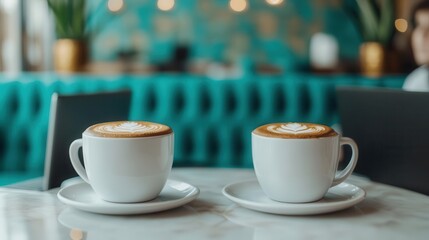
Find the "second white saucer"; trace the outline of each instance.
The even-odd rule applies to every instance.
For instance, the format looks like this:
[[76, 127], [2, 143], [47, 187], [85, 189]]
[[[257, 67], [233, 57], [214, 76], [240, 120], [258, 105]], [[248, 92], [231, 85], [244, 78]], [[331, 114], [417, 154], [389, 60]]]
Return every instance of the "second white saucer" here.
[[138, 203], [117, 203], [107, 202], [98, 197], [92, 189], [90, 185], [86, 183], [79, 183], [62, 188], [57, 195], [60, 201], [72, 207], [85, 211], [104, 214], [119, 215], [144, 214], [162, 211], [178, 207], [188, 203], [195, 199], [199, 194], [200, 190], [196, 187], [184, 182], [173, 180], [168, 180], [165, 186], [158, 197], [155, 199], [150, 201]]
[[243, 207], [258, 211], [269, 213], [287, 215], [311, 215], [327, 213], [337, 211], [351, 207], [360, 202], [364, 199], [366, 194], [364, 190], [356, 186], [349, 183], [342, 183], [329, 189], [328, 193], [320, 200], [316, 202], [306, 203], [285, 203], [274, 201], [268, 198], [261, 189], [257, 180], [251, 180], [249, 181], [241, 182], [228, 185], [223, 189], [223, 194], [228, 198]]

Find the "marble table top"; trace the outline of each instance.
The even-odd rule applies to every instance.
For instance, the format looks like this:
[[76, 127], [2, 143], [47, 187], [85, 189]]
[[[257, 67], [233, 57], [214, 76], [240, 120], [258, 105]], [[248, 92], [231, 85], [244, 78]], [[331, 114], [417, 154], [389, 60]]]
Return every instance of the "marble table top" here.
[[174, 168], [170, 178], [187, 182], [198, 187], [201, 191], [197, 199], [186, 205], [172, 210], [144, 215], [126, 216], [113, 216], [90, 213], [77, 210], [63, 204], [57, 199], [56, 191], [45, 192], [0, 188], [0, 240], [59, 239], [100, 239], [104, 240], [113, 239], [247, 239], [388, 239], [429, 239], [429, 197], [402, 189], [372, 182], [365, 179], [353, 176], [347, 181], [364, 189], [367, 195], [364, 201], [348, 209], [328, 214], [309, 216], [292, 216], [276, 215], [253, 211], [239, 206], [222, 195], [222, 188], [229, 183], [256, 178], [252, 169], [182, 168]]

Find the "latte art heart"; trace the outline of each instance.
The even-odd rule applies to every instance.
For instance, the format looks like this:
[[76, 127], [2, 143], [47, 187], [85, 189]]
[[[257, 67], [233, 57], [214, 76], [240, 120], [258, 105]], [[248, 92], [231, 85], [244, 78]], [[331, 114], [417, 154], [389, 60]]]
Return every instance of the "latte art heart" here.
[[157, 123], [140, 121], [118, 121], [116, 122], [112, 122], [100, 123], [92, 126], [88, 128], [85, 132], [90, 135], [101, 137], [126, 138], [143, 137], [147, 137], [163, 135], [172, 133], [172, 129], [165, 125]]
[[142, 133], [146, 132], [155, 131], [161, 128], [161, 126], [157, 125], [150, 124], [146, 125], [140, 123], [134, 122], [125, 122], [115, 126], [109, 125], [103, 125], [96, 128], [95, 127], [95, 131], [107, 133]]
[[297, 135], [302, 134], [316, 133], [325, 131], [325, 128], [321, 126], [317, 126], [309, 127], [309, 126], [298, 123], [289, 123], [287, 124], [283, 124], [279, 127], [275, 125], [268, 126], [267, 129], [272, 132], [275, 133], [282, 134], [284, 133], [289, 134], [293, 134]]
[[253, 131], [254, 134], [266, 137], [279, 138], [288, 138], [292, 139], [297, 138], [314, 138], [329, 137], [338, 135], [333, 129], [327, 126], [321, 124], [309, 123], [304, 123], [290, 122], [288, 123], [273, 123], [264, 125], [257, 128]]

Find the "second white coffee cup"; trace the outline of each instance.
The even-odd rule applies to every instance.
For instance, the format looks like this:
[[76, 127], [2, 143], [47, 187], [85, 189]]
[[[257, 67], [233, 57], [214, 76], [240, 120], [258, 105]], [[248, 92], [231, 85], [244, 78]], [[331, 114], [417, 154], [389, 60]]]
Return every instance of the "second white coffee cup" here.
[[[70, 146], [69, 152], [71, 161], [74, 168], [80, 177], [85, 181], [90, 184], [96, 194], [106, 201], [122, 203], [142, 202], [156, 198], [164, 187], [172, 167], [174, 151], [174, 134], [170, 128], [161, 124], [146, 122], [134, 122], [124, 121], [122, 122], [111, 122], [98, 124], [90, 127], [83, 132], [82, 139], [75, 140]], [[81, 164], [78, 154], [78, 150], [82, 147], [83, 151], [83, 159], [85, 167]]]
[[[255, 171], [259, 184], [266, 195], [271, 199], [282, 202], [297, 203], [301, 203], [317, 201], [325, 195], [329, 188], [339, 184], [345, 180], [353, 171], [358, 159], [358, 148], [355, 142], [351, 138], [342, 137], [330, 128], [326, 126], [318, 124], [296, 123], [274, 123], [258, 127], [252, 133], [252, 154]], [[352, 156], [350, 161], [344, 170], [337, 172], [337, 168], [339, 163], [340, 149], [341, 145], [349, 145], [352, 150]]]

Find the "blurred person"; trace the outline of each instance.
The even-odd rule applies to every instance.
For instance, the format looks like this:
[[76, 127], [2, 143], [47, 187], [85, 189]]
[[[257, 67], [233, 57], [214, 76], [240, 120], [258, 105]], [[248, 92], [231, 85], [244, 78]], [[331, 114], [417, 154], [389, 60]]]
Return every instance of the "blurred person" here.
[[413, 8], [411, 18], [412, 16], [411, 22], [413, 29], [411, 37], [411, 45], [414, 57], [415, 62], [420, 66], [407, 76], [403, 86], [403, 90], [414, 91], [429, 91], [429, 0], [425, 0], [420, 2]]

